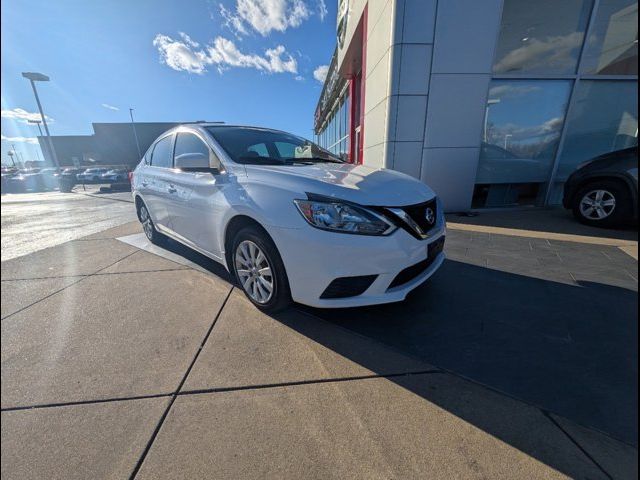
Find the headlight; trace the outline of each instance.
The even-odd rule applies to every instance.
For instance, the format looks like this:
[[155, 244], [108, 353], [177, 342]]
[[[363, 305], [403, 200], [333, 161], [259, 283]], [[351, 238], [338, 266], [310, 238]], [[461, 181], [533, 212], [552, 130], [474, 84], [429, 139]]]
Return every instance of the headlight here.
[[376, 213], [363, 207], [337, 201], [294, 200], [297, 208], [310, 225], [320, 229], [344, 233], [367, 235], [388, 235], [396, 229], [394, 225]]

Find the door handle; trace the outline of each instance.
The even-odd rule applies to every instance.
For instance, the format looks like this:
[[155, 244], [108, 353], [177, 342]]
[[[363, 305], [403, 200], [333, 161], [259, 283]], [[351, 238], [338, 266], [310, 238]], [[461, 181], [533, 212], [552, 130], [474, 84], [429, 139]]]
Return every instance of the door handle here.
[[141, 181], [141, 185], [144, 187], [147, 187], [148, 186], [148, 182], [143, 181], [142, 183]]
[[172, 194], [177, 192], [177, 190], [173, 185], [169, 185], [168, 190], [168, 192]]

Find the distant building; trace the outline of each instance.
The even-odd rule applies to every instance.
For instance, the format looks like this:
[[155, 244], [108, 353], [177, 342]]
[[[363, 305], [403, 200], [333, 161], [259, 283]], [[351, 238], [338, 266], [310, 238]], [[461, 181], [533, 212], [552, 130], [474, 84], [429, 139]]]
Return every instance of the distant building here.
[[[94, 135], [51, 136], [52, 142], [61, 166], [81, 166], [108, 165], [133, 167], [139, 162], [140, 158], [137, 147], [133, 127], [137, 135], [143, 155], [153, 141], [163, 132], [179, 124], [179, 123], [152, 122], [136, 123], [124, 122], [126, 123], [92, 123]], [[45, 159], [48, 164], [53, 164], [46, 137], [37, 137]]]
[[338, 2], [337, 43], [315, 114], [315, 132], [318, 143], [354, 163], [399, 170], [424, 181], [436, 190], [448, 211], [463, 211], [471, 208], [559, 204], [563, 183], [577, 166], [594, 156], [638, 144], [638, 1], [630, 0], [342, 0]]

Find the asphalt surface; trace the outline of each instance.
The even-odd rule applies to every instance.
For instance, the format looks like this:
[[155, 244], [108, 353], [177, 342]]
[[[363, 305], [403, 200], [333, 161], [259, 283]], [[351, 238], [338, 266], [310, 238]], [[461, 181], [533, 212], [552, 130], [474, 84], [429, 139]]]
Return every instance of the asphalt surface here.
[[50, 192], [15, 194], [5, 194], [1, 196], [2, 213], [1, 218], [1, 260], [5, 261], [107, 229], [136, 219], [130, 192], [101, 194], [96, 187], [88, 187], [86, 191], [77, 186], [75, 193]]
[[637, 479], [637, 261], [617, 247], [449, 229], [447, 251], [449, 258], [440, 272], [402, 303], [382, 307], [334, 311], [293, 307], [275, 316], [263, 315], [249, 303], [220, 266], [172, 242], [164, 250], [147, 243], [136, 221], [2, 262], [2, 478], [417, 478], [544, 478]]

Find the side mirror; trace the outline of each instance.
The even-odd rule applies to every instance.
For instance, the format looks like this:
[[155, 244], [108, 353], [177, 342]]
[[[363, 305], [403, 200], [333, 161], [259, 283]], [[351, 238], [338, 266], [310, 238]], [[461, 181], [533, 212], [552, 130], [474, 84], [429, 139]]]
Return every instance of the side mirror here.
[[174, 167], [179, 169], [188, 170], [199, 170], [210, 169], [209, 157], [202, 153], [186, 153], [175, 157], [175, 163]]

